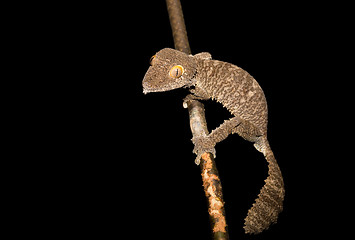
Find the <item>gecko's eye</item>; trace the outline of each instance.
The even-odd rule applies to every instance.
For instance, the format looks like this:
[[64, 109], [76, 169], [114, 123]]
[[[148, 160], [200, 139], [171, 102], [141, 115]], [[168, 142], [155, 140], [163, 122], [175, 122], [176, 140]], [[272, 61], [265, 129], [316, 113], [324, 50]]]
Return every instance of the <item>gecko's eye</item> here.
[[155, 59], [156, 55], [154, 55], [150, 58], [149, 63], [150, 61], [150, 65], [153, 65], [153, 60]]
[[177, 78], [181, 77], [184, 72], [184, 68], [180, 65], [176, 65], [170, 69], [169, 74], [172, 78]]

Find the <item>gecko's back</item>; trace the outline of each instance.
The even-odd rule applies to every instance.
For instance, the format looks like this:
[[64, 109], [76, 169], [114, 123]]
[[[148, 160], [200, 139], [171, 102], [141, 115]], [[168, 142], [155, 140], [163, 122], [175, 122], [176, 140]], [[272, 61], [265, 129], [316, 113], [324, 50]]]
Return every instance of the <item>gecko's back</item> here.
[[265, 135], [267, 130], [267, 103], [263, 91], [255, 79], [246, 71], [232, 64], [216, 60], [201, 60], [199, 63], [199, 69], [202, 69], [201, 74], [205, 74], [207, 76], [201, 76], [197, 82], [197, 86], [198, 86], [207, 91], [211, 98], [219, 102], [230, 111], [233, 115], [238, 116], [255, 126], [259, 130], [261, 135]]

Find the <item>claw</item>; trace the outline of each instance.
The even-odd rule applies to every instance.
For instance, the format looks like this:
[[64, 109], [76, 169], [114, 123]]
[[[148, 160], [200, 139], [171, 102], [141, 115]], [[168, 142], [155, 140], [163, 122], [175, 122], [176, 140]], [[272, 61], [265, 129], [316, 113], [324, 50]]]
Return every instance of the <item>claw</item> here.
[[202, 154], [206, 152], [212, 153], [214, 156], [215, 159], [216, 157], [216, 151], [214, 147], [215, 145], [209, 138], [205, 137], [198, 137], [200, 138], [196, 138], [192, 139], [193, 142], [195, 146], [193, 150], [193, 154], [194, 152], [197, 156], [195, 160], [195, 162], [198, 166], [199, 165]]
[[197, 154], [197, 156], [195, 160], [195, 164], [198, 165], [200, 164], [200, 159], [201, 161], [202, 156], [205, 152], [212, 153], [215, 159], [216, 157], [216, 152], [214, 148], [209, 150], [208, 150], [201, 153]]
[[194, 100], [194, 96], [190, 94], [186, 96], [183, 100], [183, 108], [188, 108], [188, 103]]
[[202, 154], [198, 154], [195, 160], [195, 164], [198, 165], [200, 164], [200, 160], [202, 156]]

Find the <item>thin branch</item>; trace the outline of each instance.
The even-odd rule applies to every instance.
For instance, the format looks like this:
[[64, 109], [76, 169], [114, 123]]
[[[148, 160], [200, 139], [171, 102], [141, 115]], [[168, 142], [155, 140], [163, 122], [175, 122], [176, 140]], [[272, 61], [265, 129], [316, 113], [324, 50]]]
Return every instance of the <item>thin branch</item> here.
[[191, 52], [188, 40], [185, 24], [181, 5], [180, 0], [166, 0], [167, 7], [169, 15], [169, 18], [172, 30], [174, 41], [175, 49], [176, 49], [185, 53], [190, 54]]
[[[222, 191], [222, 187], [214, 159], [213, 154], [209, 153], [204, 153], [201, 158], [200, 166], [201, 168], [201, 173], [205, 194], [208, 201], [208, 210], [210, 217], [210, 222], [214, 240], [228, 240], [229, 238], [225, 216], [224, 204]], [[182, 10], [180, 0], [166, 0], [175, 46], [177, 50], [190, 54], [191, 52], [189, 44]], [[195, 101], [189, 101], [187, 107], [189, 112], [190, 126], [193, 137], [202, 136], [207, 136], [208, 133], [204, 110], [204, 105], [198, 101], [194, 100]]]
[[[200, 164], [202, 180], [205, 193], [208, 203], [208, 211], [210, 218], [211, 229], [212, 229], [214, 240], [228, 240], [229, 238], [225, 216], [224, 203], [223, 198], [222, 187], [217, 168], [214, 159], [213, 154], [209, 153], [203, 153], [201, 159]], [[188, 108], [189, 112], [190, 126], [193, 136], [208, 135], [207, 125], [205, 117], [204, 105], [196, 100], [189, 103]]]

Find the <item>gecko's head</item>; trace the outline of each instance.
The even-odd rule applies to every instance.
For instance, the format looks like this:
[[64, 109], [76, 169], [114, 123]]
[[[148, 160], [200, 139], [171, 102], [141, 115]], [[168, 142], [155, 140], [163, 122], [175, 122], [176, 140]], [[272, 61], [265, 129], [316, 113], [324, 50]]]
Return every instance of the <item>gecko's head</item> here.
[[159, 92], [171, 90], [183, 87], [189, 87], [195, 84], [194, 78], [196, 73], [196, 59], [192, 56], [176, 50], [167, 48], [161, 50], [152, 57], [150, 61], [151, 65], [145, 75], [142, 83], [143, 87], [143, 93], [155, 92]]

